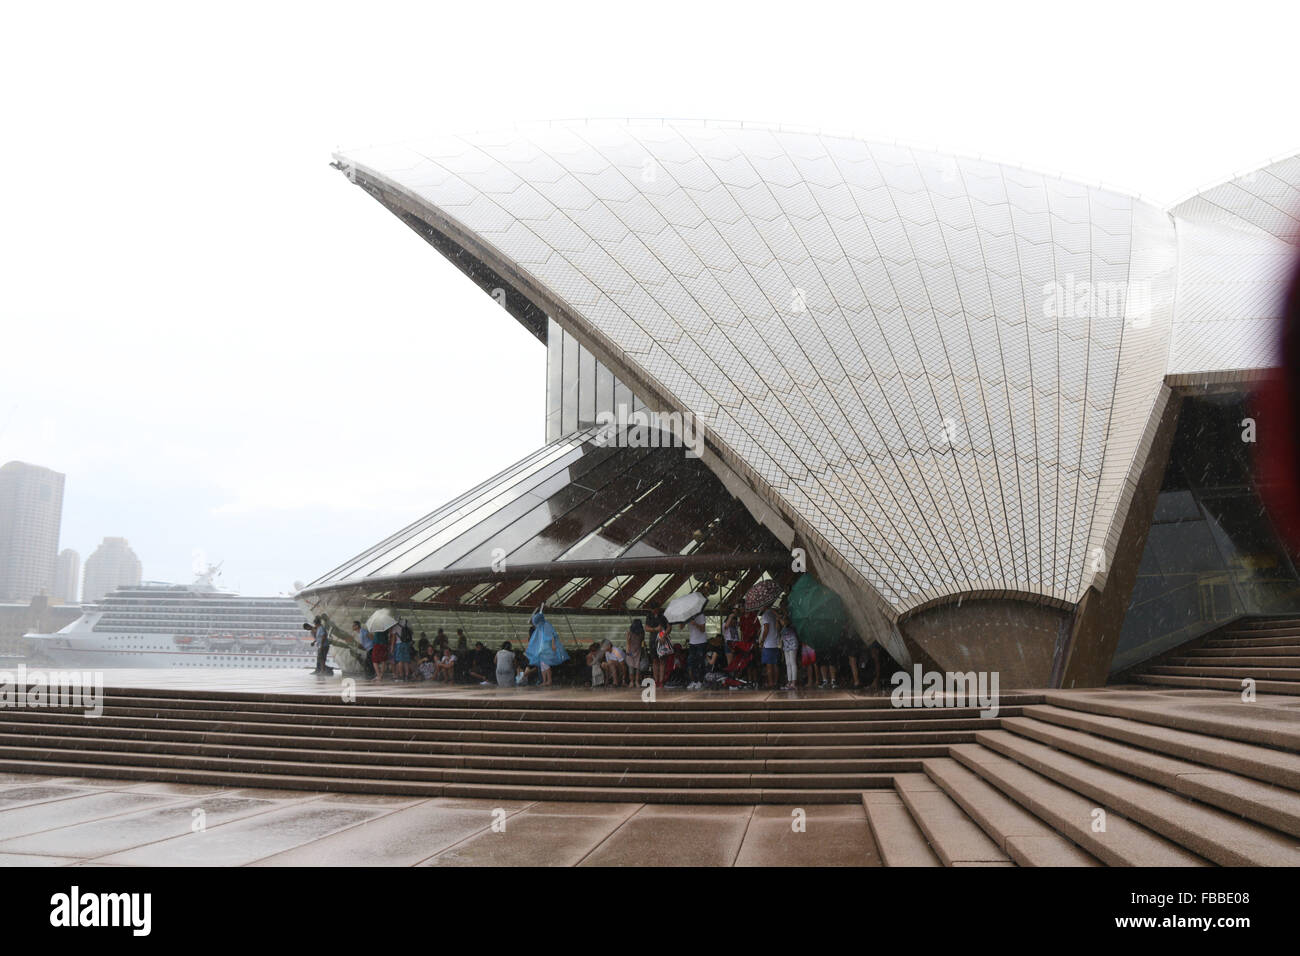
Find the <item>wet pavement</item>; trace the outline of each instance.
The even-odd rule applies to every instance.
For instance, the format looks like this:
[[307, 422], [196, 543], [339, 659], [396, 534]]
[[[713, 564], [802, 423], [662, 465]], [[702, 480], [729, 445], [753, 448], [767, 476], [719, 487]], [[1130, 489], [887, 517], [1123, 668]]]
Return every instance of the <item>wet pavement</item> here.
[[881, 865], [861, 805], [759, 806], [683, 806], [630, 803], [574, 803], [402, 797], [207, 787], [0, 773], [0, 866], [329, 866], [352, 865], [417, 866], [643, 866], [666, 865], [755, 866], [807, 865], [873, 866]]

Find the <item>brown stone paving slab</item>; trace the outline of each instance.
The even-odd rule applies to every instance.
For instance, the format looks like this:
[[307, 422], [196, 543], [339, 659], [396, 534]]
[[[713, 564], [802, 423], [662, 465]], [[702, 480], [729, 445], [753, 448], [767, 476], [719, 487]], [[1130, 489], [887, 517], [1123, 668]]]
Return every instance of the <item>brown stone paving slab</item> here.
[[51, 867], [72, 865], [80, 862], [74, 857], [63, 857], [0, 852], [0, 867]]
[[24, 784], [45, 783], [50, 782], [54, 779], [47, 775], [27, 774], [7, 772], [0, 772], [0, 786], [12, 784]]
[[[463, 809], [436, 805], [430, 800], [282, 853], [257, 861], [256, 866], [412, 866], [490, 827], [498, 817], [488, 808]], [[504, 819], [508, 833], [511, 819], [508, 814]]]
[[803, 808], [802, 831], [797, 831], [791, 808], [772, 806], [755, 806], [736, 861], [735, 866], [882, 866], [871, 837], [865, 813], [860, 803], [856, 805], [819, 805]]
[[376, 808], [324, 806], [312, 804], [285, 807], [252, 817], [209, 828], [200, 833], [190, 833], [105, 857], [102, 862], [154, 866], [230, 866], [245, 865], [254, 861], [298, 846], [316, 841], [338, 831], [373, 819], [387, 812]]
[[648, 818], [663, 817], [678, 820], [693, 817], [711, 817], [729, 818], [744, 817], [748, 815], [749, 806], [715, 805], [703, 804], [699, 805], [655, 804], [645, 804], [637, 813], [638, 817]]
[[[551, 802], [537, 802], [529, 805], [529, 814], [551, 815], [594, 816], [608, 816], [624, 818], [636, 811], [643, 804], [635, 803], [591, 803], [555, 801]], [[741, 808], [733, 808], [733, 812], [739, 812]]]
[[297, 802], [301, 802], [318, 799], [328, 794], [322, 791], [247, 787], [227, 791], [228, 795], [237, 796], [244, 796], [257, 799], [264, 799]]
[[40, 785], [34, 786], [11, 787], [0, 791], [0, 810], [8, 809], [35, 803], [42, 803], [64, 798], [85, 795], [95, 792], [84, 788], [65, 786], [52, 786]]
[[[274, 809], [278, 806], [274, 802], [224, 796], [210, 797], [63, 827], [0, 842], [0, 851], [63, 855], [88, 859], [191, 833], [197, 822], [209, 827]], [[203, 811], [199, 817], [194, 811]]]
[[731, 866], [736, 859], [751, 813], [737, 812], [738, 808], [676, 807], [662, 805], [647, 814], [644, 808], [628, 819], [580, 862], [579, 866]]
[[405, 807], [430, 798], [422, 798], [417, 796], [359, 793], [330, 792], [320, 796], [319, 803], [324, 804], [357, 805], [364, 805], [394, 809]]
[[64, 785], [73, 785], [90, 789], [103, 790], [130, 790], [142, 782], [136, 779], [132, 779], [85, 777], [58, 777], [49, 782]]
[[230, 788], [226, 787], [158, 781], [148, 781], [141, 783], [137, 782], [125, 788], [135, 792], [146, 792], [166, 794], [191, 795], [195, 796], [223, 794], [229, 792]]
[[111, 817], [148, 808], [156, 808], [178, 802], [178, 798], [154, 794], [113, 791], [101, 791], [82, 796], [56, 800], [0, 811], [0, 840], [32, 834], [102, 818]]
[[483, 832], [425, 861], [421, 866], [575, 866], [624, 822], [626, 816], [604, 814], [587, 816], [534, 813], [531, 808], [507, 819], [504, 832]]
[[458, 797], [436, 797], [427, 799], [435, 805], [449, 808], [470, 809], [493, 809], [500, 808], [509, 811], [514, 811], [536, 806], [534, 801], [522, 800]]

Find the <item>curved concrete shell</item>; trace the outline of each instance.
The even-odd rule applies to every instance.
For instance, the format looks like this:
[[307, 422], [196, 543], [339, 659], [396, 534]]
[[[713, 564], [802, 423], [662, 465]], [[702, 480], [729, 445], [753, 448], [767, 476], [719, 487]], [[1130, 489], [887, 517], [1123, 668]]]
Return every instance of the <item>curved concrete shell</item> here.
[[[419, 145], [341, 152], [337, 164], [493, 294], [537, 335], [549, 316], [652, 409], [686, 414], [704, 438], [704, 460], [786, 545], [806, 547], [816, 572], [846, 597], [863, 632], [897, 650], [897, 622], [948, 602], [1019, 600], [1069, 612], [1106, 584], [1138, 484], [1171, 403], [1171, 386], [1248, 373], [1267, 363], [1287, 243], [1258, 229], [1187, 220], [1123, 194], [1005, 165], [828, 135], [751, 126], [653, 122], [592, 122], [439, 138]], [[1211, 347], [1214, 331], [1227, 328], [1234, 345]]]

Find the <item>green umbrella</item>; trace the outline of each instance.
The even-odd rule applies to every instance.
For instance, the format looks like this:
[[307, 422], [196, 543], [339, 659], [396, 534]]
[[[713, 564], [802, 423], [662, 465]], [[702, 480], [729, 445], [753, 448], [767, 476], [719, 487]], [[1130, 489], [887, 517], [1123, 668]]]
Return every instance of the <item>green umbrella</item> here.
[[790, 590], [788, 601], [791, 619], [801, 640], [817, 650], [828, 650], [839, 640], [849, 622], [849, 617], [841, 599], [833, 590], [822, 585], [810, 574], [802, 574]]

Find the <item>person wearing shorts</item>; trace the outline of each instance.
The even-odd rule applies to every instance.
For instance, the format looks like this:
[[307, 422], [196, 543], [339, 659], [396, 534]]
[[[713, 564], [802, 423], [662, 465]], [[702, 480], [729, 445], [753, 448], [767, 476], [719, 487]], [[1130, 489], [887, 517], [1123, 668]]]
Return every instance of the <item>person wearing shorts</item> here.
[[817, 681], [817, 655], [815, 650], [810, 644], [803, 644], [801, 651], [801, 663], [805, 670], [806, 680], [805, 686], [809, 689], [816, 687]]
[[375, 635], [375, 640], [371, 650], [371, 660], [375, 669], [375, 679], [383, 679], [386, 671], [389, 658], [390, 644], [388, 634]]
[[619, 687], [627, 683], [626, 655], [624, 651], [612, 645], [611, 641], [607, 639], [602, 643], [603, 659], [602, 668], [604, 672], [607, 686]]
[[413, 657], [413, 646], [410, 641], [398, 639], [393, 651], [393, 659], [395, 666], [395, 677], [399, 680], [409, 680], [411, 673], [411, 664]]

